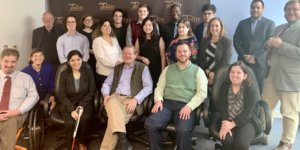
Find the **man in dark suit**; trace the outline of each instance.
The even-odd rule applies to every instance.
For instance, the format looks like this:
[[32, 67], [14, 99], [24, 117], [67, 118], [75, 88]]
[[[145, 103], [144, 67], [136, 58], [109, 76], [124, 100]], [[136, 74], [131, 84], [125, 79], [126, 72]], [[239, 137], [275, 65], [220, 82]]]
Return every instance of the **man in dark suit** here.
[[275, 27], [275, 23], [271, 20], [262, 16], [264, 9], [264, 2], [261, 0], [253, 0], [250, 6], [251, 17], [250, 17], [239, 22], [234, 35], [234, 47], [238, 54], [238, 60], [241, 60], [253, 70], [256, 76], [259, 86], [260, 93], [261, 94], [264, 82], [264, 78], [267, 70], [266, 63], [266, 57], [267, 51], [264, 45], [265, 41], [270, 37]]
[[215, 17], [216, 9], [215, 5], [211, 4], [205, 4], [202, 8], [202, 14], [203, 22], [196, 27], [196, 30], [195, 35], [199, 43], [200, 46], [201, 42], [201, 41], [206, 35], [208, 22], [213, 18]]
[[181, 9], [179, 5], [175, 4], [173, 4], [170, 8], [170, 13], [171, 21], [165, 25], [160, 28], [162, 28], [161, 32], [162, 32], [161, 34], [165, 42], [165, 47], [167, 48], [171, 42], [175, 37], [177, 34], [177, 26], [179, 19], [180, 21], [181, 15]]
[[60, 63], [58, 57], [56, 46], [56, 44], [58, 37], [64, 33], [64, 31], [63, 29], [58, 27], [59, 26], [54, 26], [54, 17], [52, 13], [48, 11], [47, 10], [44, 14], [43, 12], [43, 17], [42, 19], [44, 26], [38, 28], [33, 30], [32, 43], [32, 49], [37, 48], [42, 48], [44, 51], [46, 61], [50, 63], [56, 71], [57, 68]]

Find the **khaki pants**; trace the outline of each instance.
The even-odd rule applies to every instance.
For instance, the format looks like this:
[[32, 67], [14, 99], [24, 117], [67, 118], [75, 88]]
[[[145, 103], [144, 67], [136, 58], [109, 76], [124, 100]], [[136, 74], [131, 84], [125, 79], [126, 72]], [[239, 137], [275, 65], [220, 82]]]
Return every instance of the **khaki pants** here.
[[117, 94], [113, 94], [109, 99], [105, 107], [108, 117], [108, 122], [106, 131], [101, 145], [100, 150], [112, 150], [114, 149], [117, 142], [118, 138], [115, 132], [122, 132], [126, 133], [126, 126], [125, 126], [129, 121], [133, 114], [131, 113], [127, 113], [126, 111], [126, 107], [127, 101], [131, 98], [127, 96], [121, 96]]
[[15, 148], [16, 140], [16, 136], [18, 129], [23, 125], [24, 119], [25, 121], [27, 114], [19, 116], [13, 117], [12, 117], [5, 121], [1, 121], [0, 124], [0, 150], [14, 150]]
[[[262, 97], [267, 103], [273, 115], [277, 102], [278, 103], [279, 99], [281, 103], [280, 109], [283, 119], [282, 118], [283, 125], [283, 129], [282, 134], [281, 141], [285, 143], [291, 143], [291, 144], [295, 142], [296, 135], [298, 127], [299, 118], [300, 104], [300, 92], [288, 92], [276, 90], [273, 85], [271, 75], [270, 75], [266, 78], [265, 83], [265, 85], [263, 90]], [[273, 116], [272, 119], [273, 121]]]

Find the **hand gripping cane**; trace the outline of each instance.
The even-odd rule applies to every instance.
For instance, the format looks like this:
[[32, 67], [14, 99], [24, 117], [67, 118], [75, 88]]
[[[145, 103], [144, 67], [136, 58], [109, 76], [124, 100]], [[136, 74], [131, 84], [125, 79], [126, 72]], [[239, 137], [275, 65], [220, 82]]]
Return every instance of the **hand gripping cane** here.
[[79, 117], [77, 121], [76, 119], [75, 128], [73, 134], [73, 141], [71, 150], [73, 150], [74, 149], [75, 139], [77, 132], [80, 121], [80, 119], [84, 110], [82, 106], [78, 106], [76, 109], [76, 111]]

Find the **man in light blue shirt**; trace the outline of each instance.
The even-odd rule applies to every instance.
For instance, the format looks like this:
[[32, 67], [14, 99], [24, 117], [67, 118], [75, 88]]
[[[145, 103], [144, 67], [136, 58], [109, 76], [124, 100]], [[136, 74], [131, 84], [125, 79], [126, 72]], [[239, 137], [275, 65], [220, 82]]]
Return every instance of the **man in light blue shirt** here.
[[107, 78], [103, 84], [101, 91], [104, 97], [104, 103], [105, 107], [108, 117], [108, 123], [105, 135], [100, 150], [123, 149], [130, 149], [132, 148], [129, 144], [126, 138], [126, 128], [125, 126], [135, 111], [139, 114], [142, 113], [142, 109], [141, 105], [136, 104], [141, 104], [144, 99], [152, 92], [153, 85], [151, 76], [148, 68], [145, 64], [135, 61], [137, 54], [133, 46], [125, 46], [123, 50], [123, 60], [124, 62], [116, 66], [109, 76]]
[[87, 62], [89, 58], [89, 42], [87, 38], [87, 37], [76, 31], [76, 17], [73, 15], [68, 15], [66, 21], [66, 26], [68, 31], [58, 38], [56, 45], [57, 49], [57, 51], [60, 63], [68, 62], [67, 61], [67, 57], [68, 53], [72, 50], [78, 50], [83, 56], [83, 61]]
[[[35, 85], [31, 77], [28, 75], [19, 71], [16, 71], [16, 67], [19, 56], [19, 52], [14, 49], [6, 49], [2, 51], [1, 58], [1, 65], [2, 67], [0, 71], [0, 134], [1, 132], [0, 141], [0, 150], [13, 150], [16, 142], [16, 135], [18, 130], [22, 125], [27, 116], [26, 114], [37, 102], [39, 98]], [[9, 87], [7, 84], [9, 81]]]

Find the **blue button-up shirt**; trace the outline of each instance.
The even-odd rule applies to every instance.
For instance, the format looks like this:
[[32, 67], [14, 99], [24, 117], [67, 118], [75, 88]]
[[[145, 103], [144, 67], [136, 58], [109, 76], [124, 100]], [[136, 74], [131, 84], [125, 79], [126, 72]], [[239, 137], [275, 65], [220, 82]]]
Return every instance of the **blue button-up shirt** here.
[[[148, 68], [146, 65], [145, 67], [142, 74], [143, 89], [136, 95], [131, 95], [131, 90], [130, 86], [131, 76], [134, 69], [134, 64], [130, 64], [132, 65], [124, 65], [121, 77], [117, 87], [115, 93], [125, 95], [135, 97], [139, 105], [145, 99], [145, 97], [152, 93], [153, 85], [152, 79]], [[106, 96], [110, 94], [110, 92], [114, 76], [114, 71], [112, 71], [107, 78], [103, 84], [102, 87], [101, 91], [104, 96]]]

